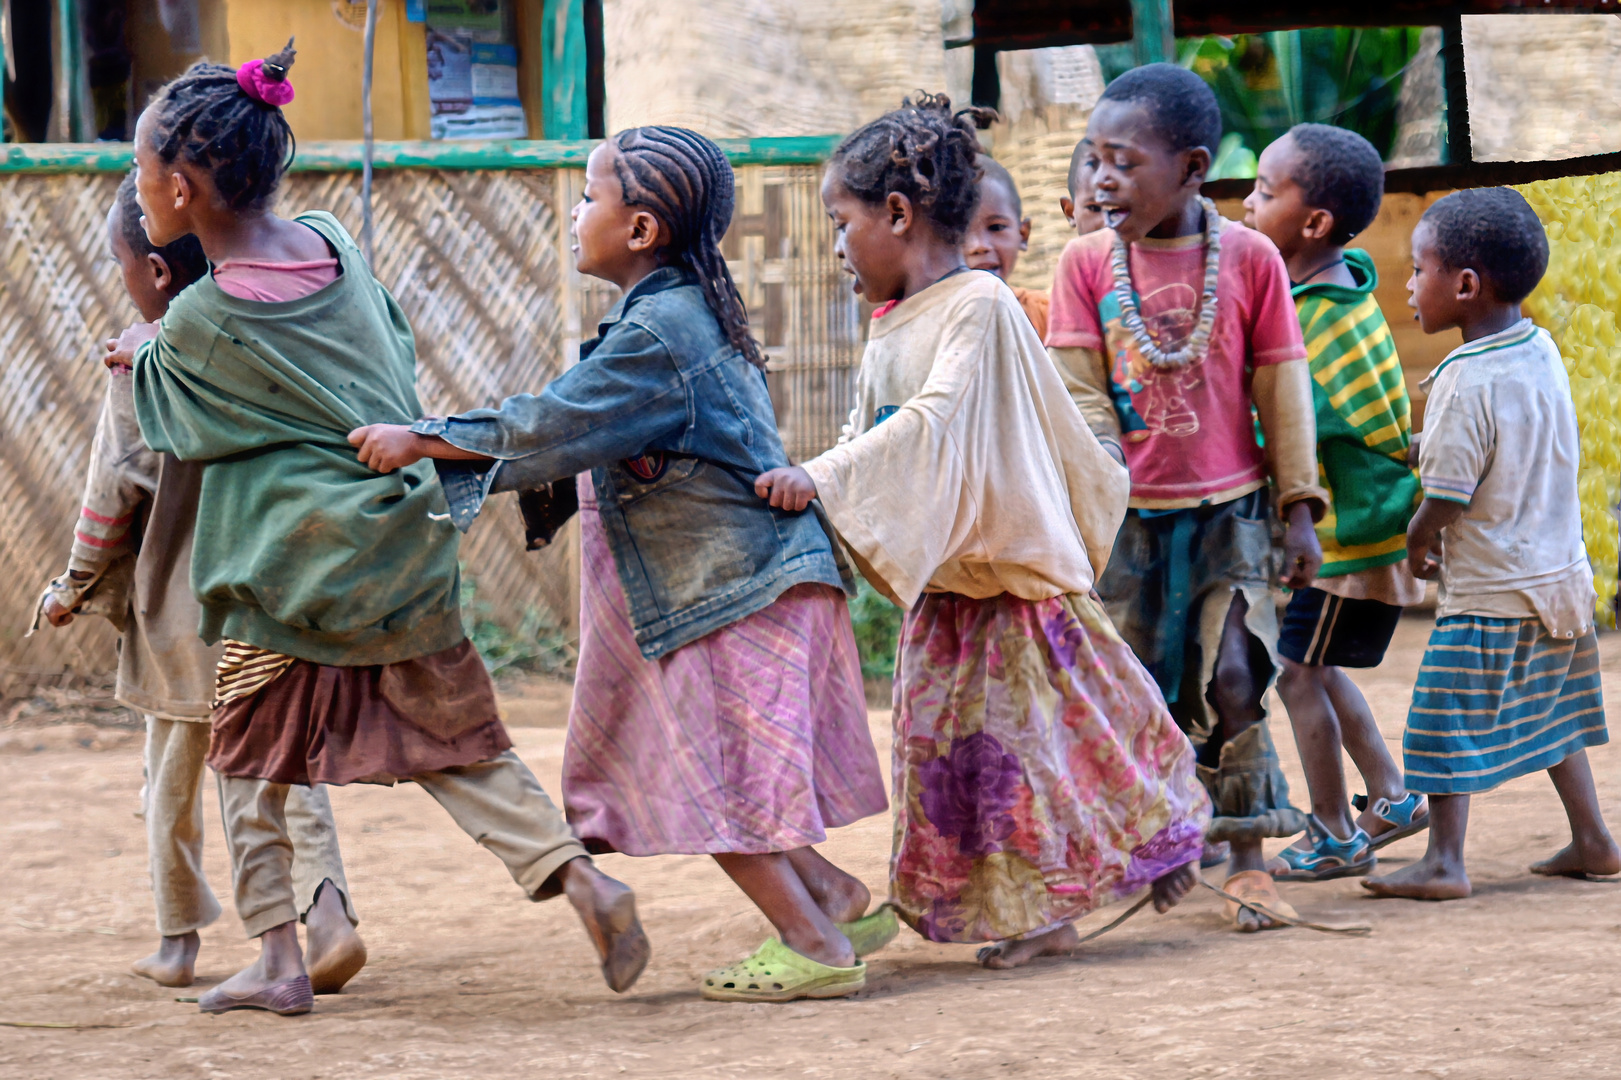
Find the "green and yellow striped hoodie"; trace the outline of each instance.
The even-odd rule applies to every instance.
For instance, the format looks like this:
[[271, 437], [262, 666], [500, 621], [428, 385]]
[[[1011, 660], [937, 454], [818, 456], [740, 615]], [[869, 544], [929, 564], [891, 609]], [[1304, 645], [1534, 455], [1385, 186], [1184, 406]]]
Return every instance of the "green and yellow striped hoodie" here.
[[1406, 462], [1411, 435], [1410, 402], [1391, 332], [1373, 295], [1378, 280], [1372, 257], [1360, 249], [1345, 250], [1348, 269], [1359, 285], [1305, 284], [1293, 289], [1313, 380], [1320, 482], [1331, 494], [1330, 506], [1316, 529], [1325, 559], [1319, 577], [1338, 576], [1400, 562], [1406, 556], [1405, 531], [1423, 492], [1419, 481]]

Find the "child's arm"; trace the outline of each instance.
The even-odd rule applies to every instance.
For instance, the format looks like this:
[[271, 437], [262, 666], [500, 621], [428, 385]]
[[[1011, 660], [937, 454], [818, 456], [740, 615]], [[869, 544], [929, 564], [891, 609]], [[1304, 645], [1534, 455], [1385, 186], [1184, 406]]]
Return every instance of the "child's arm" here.
[[114, 369], [108, 377], [107, 390], [98, 419], [67, 571], [50, 583], [42, 597], [39, 612], [50, 625], [59, 627], [71, 624], [78, 601], [95, 585], [109, 566], [132, 550], [131, 535], [140, 505], [156, 486], [159, 459], [142, 441], [134, 414], [128, 370]]
[[1407, 546], [1409, 566], [1414, 576], [1424, 580], [1432, 579], [1438, 575], [1442, 554], [1439, 538], [1442, 530], [1459, 520], [1467, 509], [1467, 505], [1447, 498], [1427, 497], [1422, 501], [1407, 530]]
[[1116, 460], [1125, 463], [1121, 442], [1121, 424], [1111, 395], [1112, 387], [1104, 354], [1099, 350], [1080, 347], [1048, 347], [1048, 352], [1067, 389], [1089, 427], [1102, 445]]
[[1270, 463], [1279, 494], [1279, 510], [1287, 525], [1284, 542], [1284, 583], [1295, 590], [1310, 585], [1322, 563], [1322, 551], [1313, 526], [1324, 515], [1327, 503], [1326, 493], [1317, 483], [1315, 408], [1312, 397], [1310, 371], [1306, 359], [1260, 366], [1253, 375], [1252, 394], [1270, 456]]
[[487, 465], [492, 464], [495, 459], [459, 448], [438, 437], [417, 434], [407, 425], [376, 424], [360, 427], [349, 433], [348, 441], [357, 448], [360, 462], [379, 472], [386, 473], [411, 465], [424, 458], [475, 462]]

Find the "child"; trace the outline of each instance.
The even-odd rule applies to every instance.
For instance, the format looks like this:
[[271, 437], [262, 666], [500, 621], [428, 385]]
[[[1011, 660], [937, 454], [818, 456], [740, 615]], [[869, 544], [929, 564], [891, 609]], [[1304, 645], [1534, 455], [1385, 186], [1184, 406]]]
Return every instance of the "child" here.
[[[202, 795], [214, 670], [220, 652], [196, 638], [200, 611], [189, 585], [190, 554], [201, 475], [200, 465], [153, 453], [141, 441], [132, 403], [128, 368], [110, 372], [67, 572], [49, 585], [40, 612], [53, 627], [72, 623], [76, 609], [106, 614], [122, 632], [115, 699], [144, 715], [147, 729], [143, 807], [160, 942], [157, 952], [135, 963], [131, 970], [164, 986], [190, 986], [200, 943], [198, 931], [216, 921], [221, 909], [202, 872]], [[307, 928], [310, 980], [315, 993], [336, 993], [365, 964], [366, 949], [357, 933], [326, 789], [297, 788], [289, 795], [287, 812], [294, 836], [293, 872], [296, 907]], [[197, 240], [187, 235], [159, 250], [151, 246], [142, 228], [132, 174], [121, 182], [107, 218], [108, 244], [130, 296], [145, 321], [161, 320], [172, 298], [209, 271]]]
[[[1277, 687], [1289, 713], [1313, 805], [1306, 835], [1269, 866], [1278, 880], [1317, 881], [1366, 873], [1376, 864], [1375, 850], [1427, 827], [1428, 807], [1422, 795], [1408, 792], [1365, 700], [1342, 667], [1375, 667], [1383, 660], [1404, 606], [1421, 602], [1425, 587], [1406, 570], [1406, 529], [1421, 492], [1408, 463], [1410, 404], [1392, 337], [1373, 295], [1378, 278], [1368, 253], [1344, 247], [1376, 217], [1383, 192], [1383, 161], [1374, 146], [1353, 131], [1319, 124], [1302, 124], [1264, 149], [1245, 221], [1275, 243], [1288, 268], [1313, 378], [1319, 474], [1332, 502], [1316, 528], [1324, 559], [1315, 585], [1292, 593], [1277, 646], [1284, 665]], [[1358, 822], [1351, 819], [1342, 764], [1342, 745], [1367, 783], [1368, 803]]]
[[[1059, 198], [1060, 208], [1069, 226], [1080, 236], [1084, 237], [1105, 227], [1101, 209], [1093, 199], [1090, 174], [1085, 168], [1088, 157], [1087, 147], [1084, 141], [1076, 146], [1073, 152], [1067, 175], [1067, 195]], [[1084, 196], [1077, 202], [1077, 194], [1084, 191]]]
[[1522, 196], [1508, 188], [1454, 192], [1430, 206], [1413, 232], [1410, 301], [1426, 334], [1459, 328], [1464, 341], [1427, 377], [1428, 409], [1417, 455], [1424, 498], [1407, 531], [1408, 560], [1416, 577], [1441, 580], [1437, 621], [1419, 673], [1403, 742], [1407, 786], [1429, 795], [1432, 826], [1425, 858], [1390, 875], [1363, 882], [1376, 895], [1438, 900], [1467, 897], [1473, 891], [1462, 858], [1471, 795], [1540, 769], [1549, 772], [1573, 831], [1571, 844], [1530, 869], [1537, 874], [1601, 877], [1621, 872], [1621, 853], [1605, 827], [1584, 748], [1608, 742], [1593, 617], [1596, 598], [1581, 529], [1577, 482], [1580, 453], [1578, 427], [1564, 362], [1548, 334], [1522, 315], [1521, 302], [1536, 286], [1548, 264], [1548, 244], [1540, 222]]
[[975, 128], [942, 97], [926, 96], [868, 124], [842, 142], [828, 166], [821, 192], [837, 232], [836, 250], [856, 273], [867, 298], [885, 303], [872, 325], [850, 428], [839, 445], [800, 468], [773, 468], [756, 482], [773, 505], [799, 510], [817, 497], [869, 580], [906, 611], [896, 669], [891, 899], [909, 925], [934, 942], [992, 942], [978, 954], [984, 966], [1004, 969], [1076, 947], [1075, 918], [1146, 885], [1163, 913], [1192, 888], [1208, 805], [1195, 777], [1191, 746], [1170, 720], [1159, 693], [1089, 593], [1124, 509], [1127, 477], [1087, 430], [1010, 289], [994, 275], [972, 272], [963, 263], [961, 238], [975, 211], [977, 177]]
[[222, 813], [232, 845], [239, 915], [263, 946], [258, 962], [200, 996], [204, 1012], [255, 1007], [287, 1015], [310, 1010], [310, 989], [296, 938], [285, 805], [290, 785], [413, 780], [436, 798], [468, 833], [498, 855], [533, 900], [566, 892], [598, 948], [609, 987], [622, 992], [637, 978], [649, 955], [629, 889], [599, 872], [511, 746], [497, 714], [490, 678], [461, 628], [456, 533], [430, 469], [379, 476], [357, 462], [345, 436], [366, 421], [408, 419], [419, 413], [410, 327], [335, 218], [318, 212], [287, 221], [268, 210], [289, 160], [291, 133], [279, 106], [291, 100], [291, 45], [283, 53], [233, 69], [201, 62], [166, 87], [140, 117], [135, 144], [138, 199], [154, 246], [195, 234], [214, 271], [175, 298], [162, 322], [126, 331], [116, 359], [133, 353], [135, 409], [148, 446], [204, 463], [191, 568], [205, 642], [223, 640], [208, 762], [222, 778]]
[[[1013, 179], [1006, 169], [990, 157], [981, 154], [977, 160], [981, 171], [978, 207], [963, 239], [963, 256], [970, 269], [988, 271], [1006, 281], [1015, 269], [1020, 253], [1027, 250], [1033, 222], [1022, 214], [1022, 202]], [[1051, 293], [1013, 286], [1014, 295], [1040, 336], [1045, 337]]]
[[752, 493], [754, 476], [786, 463], [763, 374], [764, 362], [718, 245], [731, 220], [734, 198], [732, 167], [715, 143], [685, 128], [647, 127], [623, 131], [591, 153], [573, 224], [579, 270], [616, 284], [623, 294], [575, 365], [536, 396], [514, 396], [500, 406], [402, 428], [378, 424], [353, 432], [362, 460], [384, 471], [434, 456], [458, 523], [469, 524], [488, 491], [526, 490], [581, 476], [582, 618], [580, 658], [564, 764], [565, 802], [570, 820], [590, 849], [634, 855], [710, 854], [780, 932], [745, 961], [710, 972], [700, 985], [706, 999], [765, 1002], [846, 996], [865, 986], [864, 954], [883, 946], [899, 929], [888, 908], [863, 918], [870, 897], [865, 886], [814, 851], [827, 832], [886, 809], [882, 778], [869, 732], [859, 662], [844, 594], [847, 576], [817, 515], [771, 510]]
[[[1227, 891], [1288, 916], [1264, 867], [1262, 839], [1300, 832], [1306, 817], [1292, 807], [1265, 722], [1264, 696], [1275, 670], [1276, 618], [1271, 598], [1273, 495], [1285, 524], [1285, 581], [1295, 589], [1309, 584], [1321, 558], [1312, 523], [1322, 516], [1327, 495], [1317, 485], [1309, 371], [1282, 261], [1266, 237], [1221, 218], [1199, 191], [1221, 133], [1220, 107], [1202, 78], [1175, 65], [1155, 64], [1131, 70], [1111, 82], [1090, 117], [1081, 169], [1109, 229], [1069, 242], [1056, 276], [1047, 344], [1092, 431], [1131, 469], [1131, 502], [1108, 569], [1097, 585], [1115, 623], [1158, 682], [1178, 722], [1199, 747], [1199, 768], [1216, 809], [1208, 841], [1232, 845]], [[1275, 921], [1229, 902], [1229, 915], [1241, 931], [1264, 929]], [[1264, 454], [1254, 435], [1257, 413], [1268, 448]]]

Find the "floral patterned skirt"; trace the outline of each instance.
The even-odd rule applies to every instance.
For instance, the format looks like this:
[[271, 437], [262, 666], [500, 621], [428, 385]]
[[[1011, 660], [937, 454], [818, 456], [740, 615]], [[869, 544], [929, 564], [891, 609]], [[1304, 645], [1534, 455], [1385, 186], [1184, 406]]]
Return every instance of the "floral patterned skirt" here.
[[1050, 930], [1145, 887], [1161, 875], [1198, 858], [1211, 813], [1188, 740], [1172, 720], [1159, 689], [1094, 600], [1075, 594], [1032, 602], [1009, 595], [977, 600], [950, 593], [929, 593], [907, 614], [897, 663], [894, 777], [895, 836], [891, 868], [892, 899], [904, 921], [933, 942], [1000, 941]]

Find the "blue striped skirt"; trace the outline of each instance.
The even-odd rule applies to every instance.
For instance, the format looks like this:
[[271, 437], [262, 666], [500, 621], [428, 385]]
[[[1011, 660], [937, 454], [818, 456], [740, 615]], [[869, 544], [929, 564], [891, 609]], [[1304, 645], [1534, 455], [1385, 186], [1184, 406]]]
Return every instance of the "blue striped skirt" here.
[[1494, 618], [1464, 615], [1439, 619], [1431, 635], [1416, 685], [1403, 742], [1406, 783], [1411, 790], [1435, 795], [1481, 793], [1522, 775], [1551, 768], [1579, 749], [1607, 742], [1596, 635], [1591, 631], [1576, 640], [1552, 638], [1538, 618]]

